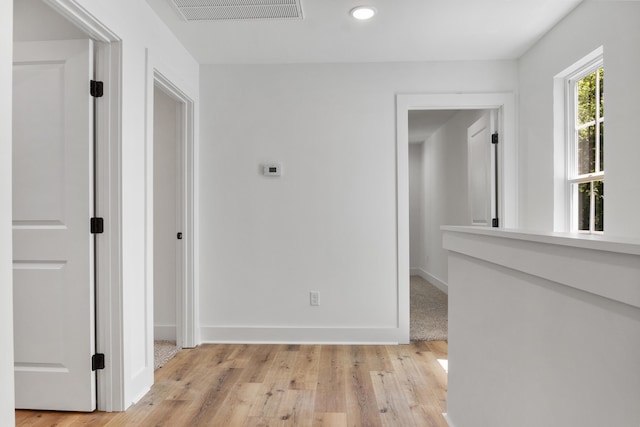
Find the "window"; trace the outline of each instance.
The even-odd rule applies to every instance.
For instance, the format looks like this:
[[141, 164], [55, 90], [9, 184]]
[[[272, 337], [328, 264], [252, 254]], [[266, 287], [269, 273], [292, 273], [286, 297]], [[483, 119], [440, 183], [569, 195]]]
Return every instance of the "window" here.
[[580, 232], [600, 233], [604, 231], [603, 223], [604, 217], [604, 73], [602, 56], [568, 77], [567, 103], [568, 107], [567, 133], [568, 149], [568, 165], [567, 172], [570, 200], [571, 230]]

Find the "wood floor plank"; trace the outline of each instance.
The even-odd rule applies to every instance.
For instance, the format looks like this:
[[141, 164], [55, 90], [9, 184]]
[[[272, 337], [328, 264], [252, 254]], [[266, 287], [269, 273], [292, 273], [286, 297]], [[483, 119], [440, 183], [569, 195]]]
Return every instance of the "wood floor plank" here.
[[139, 426], [196, 427], [205, 426], [238, 427], [340, 426], [361, 427], [400, 426], [445, 427], [441, 414], [446, 409], [447, 375], [437, 359], [447, 359], [447, 343], [417, 342], [406, 346], [248, 345], [203, 345], [195, 349], [184, 350], [155, 373], [155, 383], [150, 392], [125, 413], [68, 413], [45, 411], [16, 411], [16, 425], [22, 427], [122, 427]]
[[200, 401], [194, 400], [192, 407], [197, 409], [190, 419], [188, 425], [192, 426], [201, 425], [215, 425], [215, 418], [216, 414], [220, 409], [227, 396], [228, 396], [241, 374], [241, 370], [232, 368], [222, 369], [217, 377], [211, 381], [212, 387], [208, 390]]
[[264, 417], [271, 418], [277, 416], [280, 403], [283, 401], [285, 393], [288, 388], [296, 361], [298, 356], [298, 351], [279, 351], [275, 356], [272, 365], [264, 379], [261, 392], [255, 400], [249, 414], [252, 417]]
[[273, 361], [277, 353], [283, 349], [283, 347], [278, 345], [257, 345], [253, 347], [253, 355], [251, 356], [249, 365], [243, 371], [242, 381], [253, 383], [262, 383], [273, 363]]
[[381, 366], [375, 362], [376, 358], [369, 358], [370, 353], [365, 346], [354, 346], [350, 348], [350, 362], [347, 368], [346, 400], [347, 406], [348, 423], [350, 427], [378, 427], [382, 425], [379, 415], [376, 399], [370, 374], [373, 366], [377, 368]]
[[54, 426], [67, 427], [101, 425], [105, 424], [111, 419], [117, 415], [104, 412], [80, 413], [75, 413], [44, 411], [16, 411], [16, 426], [25, 427], [47, 427]]
[[231, 353], [227, 356], [227, 361], [231, 367], [236, 368], [244, 368], [250, 365], [253, 352], [252, 346], [248, 345], [237, 345], [232, 348]]
[[374, 346], [364, 346], [364, 350], [367, 356], [367, 363], [371, 370], [380, 371], [388, 371], [392, 370], [392, 366], [390, 361], [390, 357], [387, 350], [387, 346], [372, 345]]
[[395, 427], [396, 426], [410, 427], [415, 426], [422, 427], [415, 422], [411, 413], [409, 405], [404, 396], [400, 385], [396, 373], [391, 371], [372, 371], [371, 376], [380, 414], [383, 426]]
[[15, 423], [16, 427], [28, 427], [32, 426], [37, 422], [44, 418], [45, 419], [49, 419], [53, 418], [56, 413], [49, 411], [41, 411], [19, 410], [15, 410]]
[[439, 397], [435, 391], [430, 389], [427, 382], [415, 363], [411, 355], [412, 350], [416, 348], [412, 345], [406, 345], [404, 346], [399, 346], [389, 349], [392, 364], [416, 424], [421, 426], [446, 427], [447, 425], [442, 415], [447, 409], [438, 405], [433, 405], [433, 402], [439, 402]]
[[281, 420], [280, 426], [301, 427], [312, 427], [313, 423], [314, 403], [315, 391], [309, 390], [287, 390], [283, 400], [280, 405], [277, 418]]
[[316, 413], [313, 422], [313, 427], [348, 427], [347, 414], [345, 413]]
[[294, 390], [315, 390], [317, 386], [321, 350], [321, 346], [317, 345], [307, 345], [303, 346], [300, 346], [299, 352], [291, 380], [289, 385], [289, 389]]
[[209, 347], [204, 362], [206, 366], [211, 368], [218, 367], [228, 367], [228, 358], [233, 352], [236, 347], [230, 344], [220, 344], [218, 345], [208, 344], [205, 345]]
[[[154, 411], [150, 413], [143, 419], [139, 425], [150, 426], [173, 426], [179, 421], [186, 408], [191, 402], [174, 400], [164, 400], [155, 405]], [[201, 424], [190, 424], [195, 427]]]
[[237, 383], [224, 401], [220, 410], [216, 416], [216, 421], [221, 425], [232, 427], [241, 427], [245, 425], [252, 405], [258, 395], [262, 390], [262, 385], [258, 383]]
[[315, 412], [340, 413], [346, 413], [345, 369], [347, 361], [345, 346], [329, 345], [322, 347], [320, 359], [320, 365], [316, 392], [315, 407]]
[[113, 418], [104, 424], [110, 427], [125, 427], [128, 425], [142, 425], [143, 421], [156, 410], [157, 404], [165, 400], [168, 395], [172, 392], [173, 386], [172, 382], [164, 382], [154, 385], [150, 391], [135, 405], [127, 412], [115, 413]]
[[440, 357], [432, 352], [426, 342], [416, 342], [415, 345], [416, 350], [412, 356], [424, 378], [427, 383], [428, 389], [432, 391], [437, 398], [439, 407], [446, 408], [447, 384], [447, 374], [442, 365], [438, 362], [438, 358], [442, 358], [446, 359], [447, 356], [440, 353]]
[[74, 427], [97, 426], [105, 425], [118, 414], [99, 412], [95, 412], [88, 414], [83, 414], [76, 416], [68, 417], [62, 422], [56, 424], [56, 427]]
[[164, 380], [157, 381], [157, 383], [167, 388], [169, 392], [164, 399], [179, 400], [187, 400], [191, 401], [201, 399], [209, 390], [211, 386], [209, 381], [204, 381], [205, 378], [215, 381], [218, 374], [233, 368], [213, 368], [204, 363], [202, 364], [195, 364], [189, 372], [185, 373], [180, 381]]
[[243, 427], [279, 427], [281, 422], [282, 421], [274, 417], [273, 418], [265, 417], [247, 417], [247, 418]]
[[162, 368], [155, 371], [154, 376], [156, 382], [161, 379], [171, 379], [179, 382], [182, 379], [186, 372], [190, 371], [194, 365], [200, 364], [205, 357], [205, 349], [201, 347], [197, 349], [184, 349], [178, 352], [174, 358], [169, 361], [171, 362], [166, 364]]
[[437, 358], [447, 358], [448, 352], [448, 346], [447, 342], [443, 341], [423, 341], [419, 342], [420, 346], [428, 348]]

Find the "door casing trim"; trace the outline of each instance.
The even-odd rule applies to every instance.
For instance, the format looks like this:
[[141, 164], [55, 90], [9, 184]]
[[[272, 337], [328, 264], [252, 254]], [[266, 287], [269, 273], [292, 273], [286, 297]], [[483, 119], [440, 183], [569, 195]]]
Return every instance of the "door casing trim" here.
[[97, 371], [97, 408], [101, 411], [122, 411], [126, 409], [125, 400], [123, 320], [121, 208], [122, 204], [121, 161], [121, 150], [122, 54], [121, 39], [74, 0], [43, 0], [50, 6], [71, 21], [95, 41], [96, 79], [103, 81], [105, 89], [104, 95], [97, 104], [96, 196], [96, 215], [105, 218], [105, 231], [96, 238], [96, 278], [97, 284], [96, 303], [96, 351], [105, 354], [106, 365], [104, 370]]
[[519, 222], [518, 203], [518, 154], [516, 124], [515, 95], [510, 92], [498, 92], [494, 93], [462, 93], [396, 94], [396, 189], [397, 193], [396, 208], [397, 263], [398, 317], [398, 343], [410, 343], [410, 319], [409, 315], [410, 297], [409, 275], [410, 271], [409, 254], [409, 175], [408, 152], [408, 114], [410, 110], [454, 110], [477, 109], [499, 109], [498, 131], [501, 135], [498, 150], [500, 158], [499, 165], [499, 208], [500, 226], [506, 228], [517, 228]]
[[[177, 171], [180, 175], [176, 197], [178, 201], [177, 222], [182, 228], [183, 238], [178, 246], [177, 255], [177, 263], [178, 285], [176, 292], [176, 340], [178, 348], [192, 348], [197, 345], [196, 328], [196, 298], [194, 282], [195, 260], [194, 256], [196, 248], [195, 244], [194, 185], [195, 180], [194, 169], [195, 162], [194, 153], [194, 101], [150, 63], [151, 75], [149, 79], [151, 86], [148, 91], [151, 98], [148, 105], [153, 106], [153, 88], [157, 87], [179, 104], [178, 118], [179, 133], [178, 150], [177, 156], [179, 163]], [[153, 133], [153, 119], [150, 123], [150, 132]], [[150, 178], [153, 182], [153, 170], [151, 174]]]

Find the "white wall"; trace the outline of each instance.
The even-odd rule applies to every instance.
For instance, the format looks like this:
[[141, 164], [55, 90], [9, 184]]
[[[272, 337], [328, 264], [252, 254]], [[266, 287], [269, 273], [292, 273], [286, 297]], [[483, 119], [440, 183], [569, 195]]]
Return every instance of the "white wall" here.
[[156, 340], [176, 340], [176, 232], [176, 187], [177, 123], [178, 103], [161, 90], [155, 88], [154, 93], [154, 227], [154, 336]]
[[13, 301], [12, 268], [12, 130], [12, 56], [13, 0], [0, 0], [0, 95], [0, 151], [0, 206], [4, 207], [0, 211], [0, 340], [4, 349], [0, 353], [0, 425], [15, 425], [13, 346]]
[[519, 60], [520, 97], [519, 101], [521, 173], [522, 182], [521, 201], [522, 223], [526, 228], [552, 230], [554, 226], [554, 190], [553, 77], [599, 46], [604, 46], [604, 65], [606, 70], [605, 97], [606, 136], [605, 143], [605, 234], [610, 235], [640, 235], [640, 222], [637, 214], [640, 209], [640, 199], [636, 196], [640, 191], [640, 180], [631, 178], [637, 174], [637, 161], [640, 157], [640, 146], [637, 142], [637, 119], [640, 115], [640, 105], [637, 101], [637, 95], [640, 91], [640, 81], [637, 77], [640, 67], [640, 3], [623, 1], [589, 1], [582, 4], [543, 38]]
[[437, 286], [445, 288], [448, 282], [447, 261], [447, 253], [442, 247], [442, 232], [440, 227], [444, 225], [470, 225], [468, 181], [468, 152], [467, 129], [488, 111], [484, 110], [462, 110], [457, 113], [422, 144], [422, 148], [417, 150], [410, 144], [410, 214], [411, 268], [413, 272], [418, 273]]
[[[306, 340], [351, 341], [398, 340], [396, 225], [395, 95], [399, 93], [515, 91], [517, 83], [514, 61], [470, 63], [430, 63], [202, 66], [201, 70], [202, 128], [203, 142], [200, 154], [200, 216], [208, 221], [201, 223], [200, 318], [204, 341], [302, 341]], [[282, 178], [266, 178], [260, 175], [259, 164], [271, 161], [281, 161], [285, 169]], [[321, 307], [309, 307], [309, 290], [321, 291]]]
[[424, 216], [430, 212], [425, 212], [423, 208], [424, 200], [425, 196], [424, 192], [426, 183], [424, 178], [423, 161], [423, 143], [410, 143], [409, 148], [409, 215], [410, 239], [410, 265], [412, 270], [425, 266], [425, 235], [423, 228], [430, 221]]

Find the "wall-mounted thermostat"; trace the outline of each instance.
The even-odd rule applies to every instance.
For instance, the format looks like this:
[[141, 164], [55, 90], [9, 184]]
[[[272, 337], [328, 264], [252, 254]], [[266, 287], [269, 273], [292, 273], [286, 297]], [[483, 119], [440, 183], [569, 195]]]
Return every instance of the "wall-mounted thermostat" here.
[[267, 164], [263, 165], [263, 174], [266, 176], [281, 176], [282, 172], [282, 166], [279, 164]]

